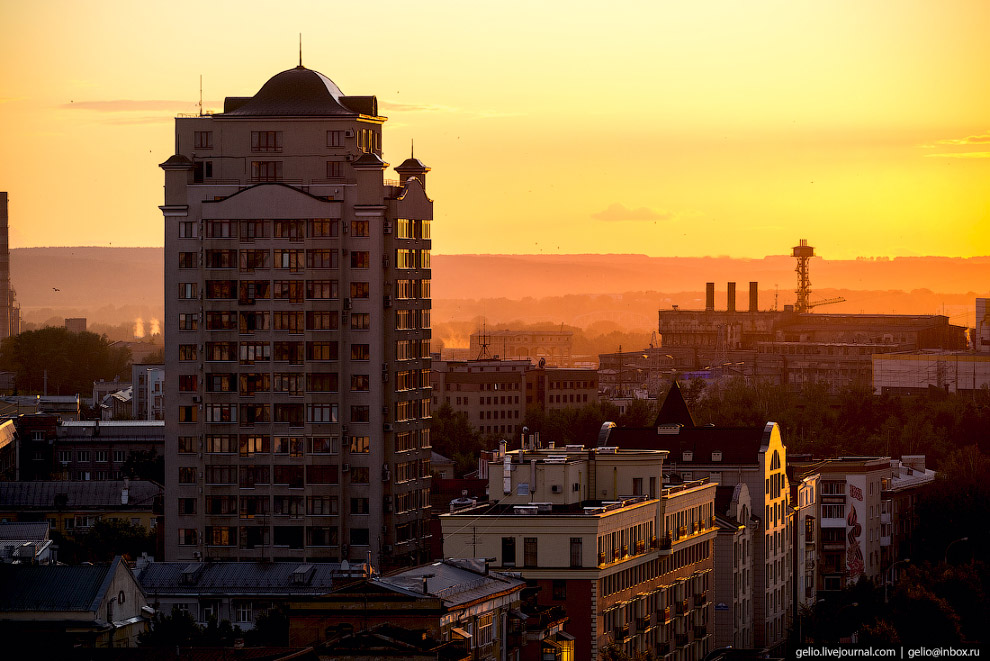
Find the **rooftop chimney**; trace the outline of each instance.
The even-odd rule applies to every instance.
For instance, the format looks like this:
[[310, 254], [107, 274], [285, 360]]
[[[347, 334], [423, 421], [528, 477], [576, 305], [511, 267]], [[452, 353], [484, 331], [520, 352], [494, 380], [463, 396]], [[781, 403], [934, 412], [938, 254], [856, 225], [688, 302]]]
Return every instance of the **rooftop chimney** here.
[[736, 312], [736, 282], [728, 282], [727, 287], [727, 312]]

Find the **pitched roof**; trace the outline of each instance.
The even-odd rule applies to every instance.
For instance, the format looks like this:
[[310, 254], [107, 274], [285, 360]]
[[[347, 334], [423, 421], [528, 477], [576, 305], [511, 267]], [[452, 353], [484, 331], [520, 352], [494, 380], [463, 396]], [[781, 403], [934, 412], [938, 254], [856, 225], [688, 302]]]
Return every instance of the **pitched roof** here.
[[65, 502], [58, 505], [63, 509], [126, 507], [134, 509], [150, 508], [155, 497], [162, 494], [162, 486], [150, 481], [132, 480], [127, 484], [128, 492], [127, 504], [122, 506], [122, 491], [125, 486], [125, 481], [42, 481], [20, 482], [0, 482], [0, 507], [7, 509], [12, 508], [31, 508], [50, 509], [56, 506], [56, 496], [65, 496]]
[[695, 427], [696, 425], [684, 399], [680, 387], [675, 379], [667, 393], [658, 413], [654, 426], [658, 426], [664, 424], [679, 424], [685, 427]]
[[0, 565], [0, 612], [27, 611], [61, 612], [65, 611], [90, 612], [97, 610], [122, 559], [118, 555], [110, 564], [69, 566], [61, 565], [18, 566]]
[[483, 574], [483, 561], [468, 560], [448, 560], [419, 566], [378, 579], [374, 581], [397, 591], [409, 594], [423, 595], [423, 580], [426, 576], [427, 595], [442, 599], [445, 605], [449, 607], [465, 604], [496, 595], [508, 590], [521, 590], [525, 583], [510, 576], [496, 573]]
[[[668, 450], [670, 454], [668, 461], [682, 467], [690, 466], [692, 462], [705, 465], [713, 463], [712, 453], [722, 452], [720, 463], [729, 464], [757, 464], [767, 431], [765, 427], [708, 427], [680, 428], [678, 433], [658, 434], [656, 428], [614, 428], [609, 437], [609, 444], [626, 449]], [[684, 451], [692, 452], [690, 460], [684, 461]]]
[[138, 572], [137, 579], [148, 594], [157, 595], [187, 593], [191, 591], [204, 594], [323, 594], [330, 591], [336, 581], [365, 576], [366, 568], [364, 564], [351, 564], [349, 568], [341, 569], [341, 563], [248, 562], [191, 563], [185, 562], [152, 562]]
[[[332, 80], [320, 73], [300, 66], [281, 72], [270, 78], [254, 96], [245, 100], [240, 98], [234, 99], [222, 117], [285, 116], [333, 116], [356, 117], [360, 112], [348, 106], [346, 97]], [[357, 104], [365, 110], [376, 111], [376, 104], [369, 104], [360, 97]]]
[[0, 525], [0, 540], [15, 540], [30, 541], [28, 540], [40, 541], [48, 539], [49, 533], [49, 526], [48, 522], [2, 522]]

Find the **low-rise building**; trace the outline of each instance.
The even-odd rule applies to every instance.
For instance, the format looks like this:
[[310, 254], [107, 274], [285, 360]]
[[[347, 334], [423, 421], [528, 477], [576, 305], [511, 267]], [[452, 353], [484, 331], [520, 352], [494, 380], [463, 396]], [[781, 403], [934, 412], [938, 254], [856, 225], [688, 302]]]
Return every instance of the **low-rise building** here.
[[57, 549], [49, 536], [49, 524], [45, 522], [0, 522], [0, 562], [16, 564], [38, 564], [43, 565], [55, 563], [57, 559]]
[[409, 630], [418, 631], [437, 641], [465, 640], [473, 659], [479, 661], [512, 658], [519, 648], [509, 640], [510, 619], [520, 617], [521, 593], [526, 584], [523, 580], [503, 573], [490, 571], [484, 560], [447, 559], [383, 576], [377, 576], [358, 581], [318, 597], [293, 599], [290, 609], [290, 645], [298, 647], [320, 644], [338, 637], [342, 630], [350, 632], [364, 630], [386, 623]]
[[604, 649], [614, 645], [625, 653], [679, 654], [682, 659], [701, 659], [710, 649], [712, 543], [716, 533], [713, 515], [714, 485], [702, 480], [664, 488], [662, 468], [666, 452], [605, 447], [587, 449], [582, 446], [538, 448], [531, 441], [526, 449], [500, 453], [488, 467], [490, 503], [473, 507], [469, 506], [441, 516], [445, 555], [475, 554], [489, 557], [502, 570], [519, 572], [532, 586], [539, 587], [538, 604], [565, 608], [568, 619], [568, 633], [575, 637], [575, 658], [581, 661], [595, 660]]
[[875, 394], [904, 395], [926, 394], [930, 388], [937, 388], [946, 392], [972, 395], [990, 385], [990, 355], [982, 352], [915, 351], [874, 355], [872, 359], [872, 384]]
[[430, 384], [432, 388], [432, 402], [435, 408], [447, 403], [456, 412], [462, 412], [466, 414], [471, 425], [481, 433], [508, 437], [519, 433], [523, 424], [526, 408], [526, 372], [532, 366], [528, 360], [493, 360], [447, 361], [434, 360], [430, 374]]
[[109, 564], [71, 566], [62, 565], [0, 566], [0, 631], [7, 655], [27, 651], [46, 657], [58, 651], [68, 652], [77, 647], [136, 647], [138, 634], [146, 630], [152, 614], [140, 586], [119, 555]]
[[0, 521], [47, 522], [52, 530], [69, 536], [89, 530], [100, 519], [118, 519], [154, 531], [161, 511], [162, 487], [154, 482], [126, 479], [122, 481], [78, 482], [60, 481], [0, 482]]
[[597, 403], [599, 398], [598, 371], [594, 369], [538, 366], [526, 372], [526, 406], [537, 406], [544, 410], [560, 410], [568, 408], [577, 408]]
[[138, 562], [136, 576], [149, 601], [156, 609], [167, 613], [176, 608], [189, 613], [199, 625], [206, 626], [212, 618], [217, 621], [227, 620], [244, 630], [253, 628], [257, 615], [301, 597], [315, 597], [329, 592], [348, 582], [368, 578], [371, 574], [371, 568], [365, 563], [225, 562], [220, 563]]
[[497, 330], [472, 333], [469, 339], [469, 349], [471, 357], [480, 359], [498, 356], [504, 360], [525, 360], [539, 363], [541, 359], [548, 365], [557, 366], [567, 366], [571, 364], [573, 335], [572, 331], [536, 330], [527, 331], [513, 330]]
[[131, 383], [133, 388], [131, 401], [132, 407], [132, 419], [137, 420], [164, 420], [164, 403], [165, 369], [164, 364], [143, 364], [137, 363], [132, 365], [132, 376]]
[[52, 475], [61, 479], [79, 481], [121, 480], [125, 477], [124, 468], [126, 461], [134, 456], [164, 456], [165, 423], [161, 421], [136, 420], [104, 421], [65, 421], [56, 427], [53, 447], [55, 464]]

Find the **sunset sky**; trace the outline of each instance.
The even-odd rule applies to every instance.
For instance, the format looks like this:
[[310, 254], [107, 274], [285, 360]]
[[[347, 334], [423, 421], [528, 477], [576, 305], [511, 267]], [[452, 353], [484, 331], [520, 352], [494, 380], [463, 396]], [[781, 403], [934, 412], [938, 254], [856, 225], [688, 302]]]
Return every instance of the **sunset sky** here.
[[758, 257], [786, 252], [804, 237], [824, 256], [990, 255], [990, 3], [985, 0], [816, 0], [697, 2], [305, 2], [114, 2], [0, 2], [0, 62], [0, 189], [10, 192], [11, 247], [62, 245], [161, 246], [162, 163], [172, 152], [174, 114], [196, 111], [201, 74], [206, 108], [221, 108], [223, 96], [253, 95], [270, 76], [297, 65], [298, 33], [303, 33], [303, 64], [330, 76], [347, 95], [376, 95], [385, 116], [384, 158], [395, 166], [408, 156], [410, 141], [430, 168], [429, 193], [435, 200], [434, 253], [642, 253], [653, 255]]

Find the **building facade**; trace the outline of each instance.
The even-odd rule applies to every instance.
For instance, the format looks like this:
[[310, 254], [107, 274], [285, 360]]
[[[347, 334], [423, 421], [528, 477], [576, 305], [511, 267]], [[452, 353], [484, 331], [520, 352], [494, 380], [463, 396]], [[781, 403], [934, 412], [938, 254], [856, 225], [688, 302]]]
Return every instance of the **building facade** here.
[[165, 369], [163, 364], [133, 364], [132, 369], [132, 418], [136, 420], [164, 420], [165, 409], [164, 404]]
[[395, 168], [399, 181], [383, 179], [382, 117], [375, 96], [345, 96], [330, 79], [301, 65], [272, 77], [253, 97], [227, 97], [222, 114], [176, 118], [176, 153], [160, 166], [165, 170], [166, 332], [166, 451], [167, 455], [166, 556], [168, 560], [352, 559], [386, 566], [405, 565], [425, 558], [429, 501], [430, 231], [432, 204], [425, 191], [426, 165], [412, 157]]
[[0, 340], [18, 334], [20, 330], [20, 309], [15, 300], [15, 294], [11, 284], [10, 263], [9, 234], [8, 192], [0, 192]]
[[492, 558], [499, 569], [518, 572], [539, 590], [539, 604], [565, 608], [568, 619], [567, 632], [575, 637], [575, 658], [581, 661], [597, 659], [600, 652], [613, 645], [626, 654], [650, 653], [669, 658], [700, 659], [711, 649], [712, 544], [716, 533], [713, 507], [715, 486], [705, 480], [664, 488], [662, 474], [664, 452], [625, 450], [613, 447], [538, 448], [531, 444], [523, 450], [500, 453], [489, 466], [489, 494], [497, 501], [440, 515], [445, 555], [474, 554]]

